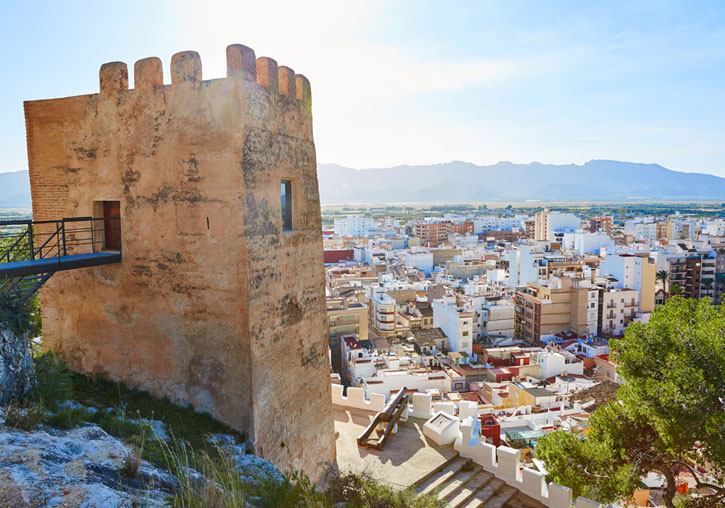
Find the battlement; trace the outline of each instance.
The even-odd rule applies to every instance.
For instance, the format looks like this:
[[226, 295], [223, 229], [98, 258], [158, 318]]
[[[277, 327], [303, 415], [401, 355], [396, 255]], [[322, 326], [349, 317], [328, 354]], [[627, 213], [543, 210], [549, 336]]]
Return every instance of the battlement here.
[[[227, 75], [225, 79], [240, 79], [250, 82], [255, 82], [271, 91], [300, 101], [308, 112], [311, 107], [311, 88], [309, 80], [303, 74], [296, 74], [293, 69], [285, 66], [279, 66], [274, 59], [267, 57], [256, 57], [254, 50], [241, 44], [230, 44], [226, 49]], [[162, 60], [156, 57], [149, 57], [136, 61], [134, 67], [134, 90], [147, 91], [160, 87], [203, 82], [201, 56], [196, 51], [182, 51], [173, 55], [170, 64], [171, 85], [164, 85]], [[107, 97], [117, 93], [130, 90], [127, 64], [123, 62], [110, 62], [102, 65], [99, 72], [100, 94]]]

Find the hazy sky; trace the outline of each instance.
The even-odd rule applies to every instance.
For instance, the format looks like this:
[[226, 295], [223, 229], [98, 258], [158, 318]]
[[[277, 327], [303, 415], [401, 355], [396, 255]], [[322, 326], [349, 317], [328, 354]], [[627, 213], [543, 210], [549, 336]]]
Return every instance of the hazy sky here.
[[131, 72], [135, 60], [153, 55], [163, 59], [166, 83], [171, 54], [192, 48], [201, 54], [205, 79], [225, 76], [225, 46], [239, 42], [307, 76], [312, 82], [314, 126], [318, 160], [361, 168], [463, 160], [486, 165], [504, 159], [516, 162], [579, 163], [598, 158], [659, 163], [672, 169], [725, 175], [725, 1], [623, 1], [619, 2], [543, 1], [311, 1], [278, 2], [271, 0], [221, 2], [203, 1], [43, 2], [3, 0], [0, 21], [0, 40], [4, 49], [0, 87], [0, 172], [27, 169], [22, 101], [97, 92], [99, 65], [116, 59], [127, 62]]

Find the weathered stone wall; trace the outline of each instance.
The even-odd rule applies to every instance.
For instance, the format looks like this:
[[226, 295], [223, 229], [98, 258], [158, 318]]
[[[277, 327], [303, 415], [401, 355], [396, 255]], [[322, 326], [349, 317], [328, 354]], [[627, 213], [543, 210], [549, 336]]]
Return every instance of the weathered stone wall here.
[[[308, 80], [268, 58], [256, 59], [253, 50], [235, 44], [227, 49], [228, 78], [202, 81], [200, 57], [194, 52], [177, 53], [171, 60], [171, 85], [164, 86], [161, 61], [153, 57], [135, 62], [135, 88], [129, 90], [126, 64], [115, 62], [101, 66], [99, 94], [25, 103], [31, 185], [35, 219], [99, 215], [98, 201], [120, 200], [123, 255], [122, 264], [57, 273], [41, 291], [45, 343], [61, 353], [73, 369], [101, 374], [210, 413], [235, 428], [249, 432], [259, 454], [283, 468], [297, 467], [317, 477], [325, 463], [334, 460], [334, 434], [330, 406], [321, 228]], [[282, 178], [293, 180], [294, 232], [282, 232], [280, 189]]]

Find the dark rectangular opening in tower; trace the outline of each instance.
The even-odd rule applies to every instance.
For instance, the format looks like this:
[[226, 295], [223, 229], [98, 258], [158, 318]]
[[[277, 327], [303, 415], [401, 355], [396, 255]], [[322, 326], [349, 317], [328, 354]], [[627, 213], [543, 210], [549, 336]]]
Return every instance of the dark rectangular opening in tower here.
[[291, 231], [293, 229], [292, 210], [292, 184], [291, 180], [281, 180], [281, 206], [283, 230]]
[[103, 201], [103, 209], [105, 245], [105, 250], [121, 250], [120, 210], [120, 201]]

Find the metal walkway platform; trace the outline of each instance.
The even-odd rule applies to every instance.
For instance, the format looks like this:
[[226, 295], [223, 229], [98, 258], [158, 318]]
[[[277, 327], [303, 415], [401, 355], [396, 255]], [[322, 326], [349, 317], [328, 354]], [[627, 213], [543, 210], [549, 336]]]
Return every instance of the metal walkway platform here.
[[118, 263], [122, 260], [121, 243], [120, 216], [103, 218], [93, 218], [89, 217], [67, 218], [55, 221], [0, 221], [0, 293], [11, 296], [17, 300], [28, 300], [55, 272]]
[[0, 278], [11, 278], [80, 268], [96, 266], [120, 262], [122, 258], [120, 251], [106, 251], [101, 252], [62, 256], [53, 258], [44, 258], [29, 260], [6, 263], [0, 263]]

